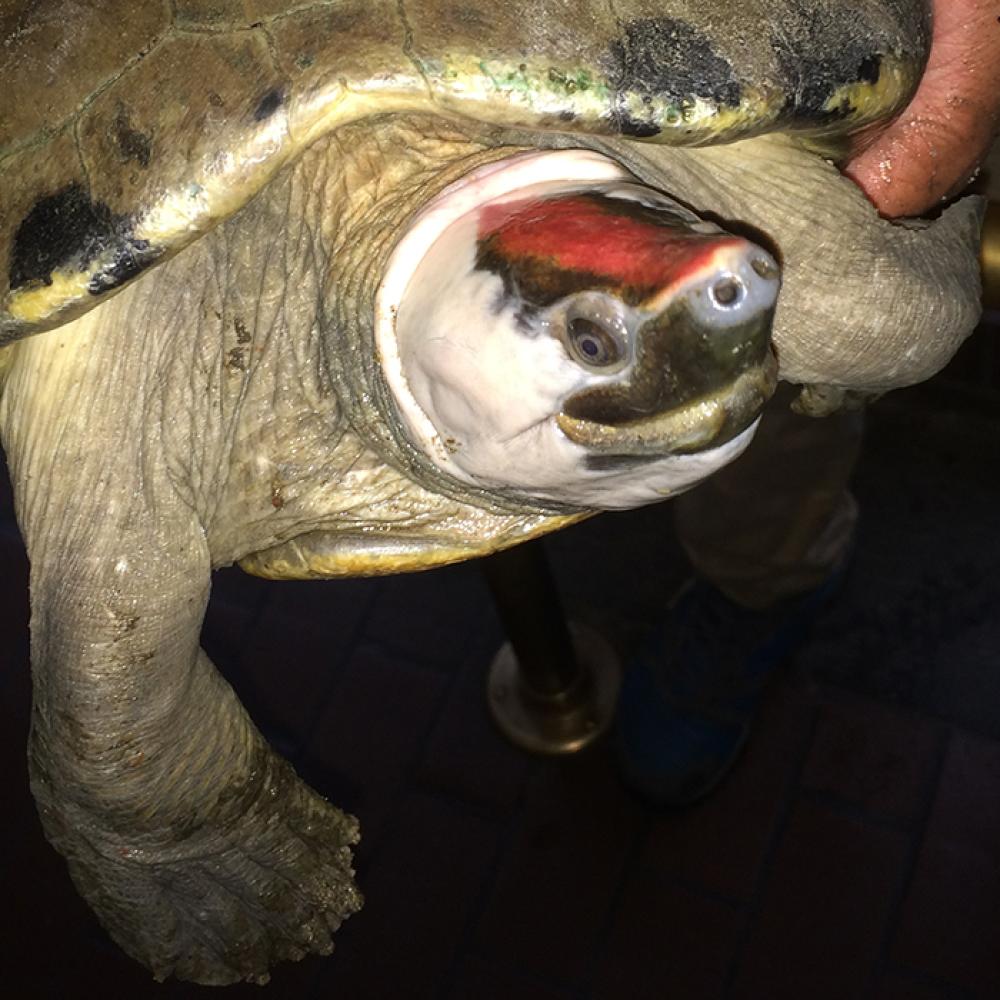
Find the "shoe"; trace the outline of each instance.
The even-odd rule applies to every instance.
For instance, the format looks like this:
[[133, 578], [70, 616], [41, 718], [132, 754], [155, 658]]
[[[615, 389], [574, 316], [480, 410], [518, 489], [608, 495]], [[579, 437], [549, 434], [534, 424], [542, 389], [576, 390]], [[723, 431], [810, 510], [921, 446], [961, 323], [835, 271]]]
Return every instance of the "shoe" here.
[[667, 620], [649, 634], [625, 674], [617, 710], [615, 740], [622, 777], [627, 786], [652, 804], [680, 806], [692, 803], [711, 793], [733, 766], [746, 742], [765, 687], [780, 666], [807, 637], [811, 625], [839, 591], [846, 573], [842, 567], [817, 589], [764, 611], [754, 611], [738, 606], [705, 580], [694, 580], [685, 587], [670, 610]]

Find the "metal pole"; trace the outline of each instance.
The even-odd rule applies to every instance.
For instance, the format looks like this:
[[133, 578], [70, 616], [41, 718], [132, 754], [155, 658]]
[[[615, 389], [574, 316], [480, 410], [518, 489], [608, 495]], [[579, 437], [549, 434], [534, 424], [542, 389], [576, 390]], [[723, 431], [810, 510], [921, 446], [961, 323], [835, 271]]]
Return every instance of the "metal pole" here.
[[602, 638], [578, 625], [568, 626], [541, 541], [531, 541], [483, 559], [481, 563], [509, 641], [497, 654], [490, 669], [488, 693], [491, 712], [504, 734], [520, 747], [537, 753], [554, 754], [573, 752], [592, 742], [611, 722], [621, 673], [614, 653]]
[[500, 618], [518, 660], [522, 685], [534, 696], [542, 700], [564, 698], [568, 692], [579, 687], [585, 675], [578, 664], [552, 574], [540, 541], [531, 541], [483, 559], [483, 568]]

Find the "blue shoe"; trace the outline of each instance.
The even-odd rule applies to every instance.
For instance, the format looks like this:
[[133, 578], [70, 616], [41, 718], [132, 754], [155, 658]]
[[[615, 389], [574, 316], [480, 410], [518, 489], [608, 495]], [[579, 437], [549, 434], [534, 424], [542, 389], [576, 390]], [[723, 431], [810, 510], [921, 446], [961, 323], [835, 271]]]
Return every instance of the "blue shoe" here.
[[840, 589], [846, 572], [840, 568], [820, 588], [764, 611], [753, 611], [735, 604], [709, 583], [698, 579], [687, 586], [671, 609], [667, 620], [647, 637], [625, 674], [617, 712], [615, 743], [624, 782], [637, 794], [657, 805], [687, 805], [711, 793], [732, 767], [746, 742], [766, 684], [785, 660], [804, 641], [813, 622]]

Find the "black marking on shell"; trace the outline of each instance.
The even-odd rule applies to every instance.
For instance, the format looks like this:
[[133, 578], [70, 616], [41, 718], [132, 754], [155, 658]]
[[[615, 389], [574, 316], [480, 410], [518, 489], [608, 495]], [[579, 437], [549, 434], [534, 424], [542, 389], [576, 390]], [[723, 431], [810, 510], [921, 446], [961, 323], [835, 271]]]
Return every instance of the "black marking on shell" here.
[[117, 287], [133, 277], [155, 260], [161, 252], [131, 235], [127, 217], [114, 215], [105, 203], [92, 200], [80, 184], [73, 183], [53, 194], [38, 200], [19, 225], [14, 237], [9, 277], [10, 290], [37, 284], [51, 285], [53, 272], [59, 270], [85, 270], [94, 259], [109, 250], [114, 250], [111, 262], [91, 278], [87, 287], [91, 294], [98, 295]]
[[718, 54], [710, 39], [689, 24], [679, 19], [665, 16], [636, 19], [625, 23], [622, 37], [612, 42], [607, 53], [608, 77], [617, 93], [616, 104], [611, 119], [623, 134], [640, 137], [655, 135], [661, 129], [652, 121], [639, 120], [624, 108], [625, 95], [639, 96], [646, 104], [651, 97], [670, 101], [680, 108], [696, 97], [723, 106], [739, 105], [742, 87], [729, 62]]
[[9, 279], [11, 290], [33, 283], [51, 284], [51, 272], [72, 263], [82, 265], [91, 260], [109, 245], [115, 237], [115, 219], [107, 205], [91, 200], [81, 185], [76, 182], [51, 195], [39, 199], [20, 223], [14, 237]]
[[150, 161], [152, 141], [151, 137], [133, 127], [127, 111], [124, 105], [119, 103], [117, 113], [111, 124], [110, 130], [111, 136], [119, 152], [122, 162], [134, 161], [144, 168], [148, 166]]
[[616, 108], [611, 116], [616, 131], [621, 135], [634, 138], [648, 138], [658, 135], [660, 131], [659, 126], [650, 121], [643, 121], [636, 118], [623, 108]]
[[93, 276], [87, 287], [90, 294], [97, 296], [112, 290], [126, 283], [152, 264], [161, 255], [162, 250], [155, 248], [146, 240], [140, 240], [128, 235], [124, 235], [111, 263]]
[[774, 35], [772, 42], [782, 75], [788, 81], [786, 109], [794, 118], [833, 123], [846, 117], [854, 110], [846, 98], [835, 104], [830, 104], [838, 90], [855, 83], [876, 84], [880, 76], [884, 54], [891, 49], [891, 39], [881, 38], [876, 30], [862, 22], [836, 23], [832, 14], [816, 11], [808, 35], [791, 48], [786, 35]]
[[858, 69], [858, 80], [865, 83], [872, 84], [877, 83], [881, 73], [881, 64], [882, 58], [881, 54], [874, 54], [864, 58], [861, 63]]
[[710, 40], [690, 25], [678, 19], [665, 17], [635, 19], [624, 26], [624, 37], [611, 43], [609, 54], [612, 62], [611, 80], [619, 90], [632, 92], [641, 96], [667, 97], [678, 103], [695, 96], [724, 105], [737, 105], [740, 99], [741, 87], [729, 63], [716, 52]]
[[261, 97], [253, 113], [253, 120], [259, 122], [263, 121], [269, 118], [281, 107], [284, 102], [284, 94], [281, 88], [276, 88], [271, 89]]

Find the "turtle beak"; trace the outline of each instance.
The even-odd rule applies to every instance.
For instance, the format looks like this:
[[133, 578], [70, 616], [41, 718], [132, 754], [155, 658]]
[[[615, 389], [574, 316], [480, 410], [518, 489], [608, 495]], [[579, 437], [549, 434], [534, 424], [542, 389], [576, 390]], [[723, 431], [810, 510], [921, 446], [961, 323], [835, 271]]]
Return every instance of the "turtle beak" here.
[[646, 317], [636, 331], [634, 361], [617, 379], [589, 387], [566, 398], [556, 421], [567, 438], [608, 459], [614, 456], [648, 458], [695, 452], [718, 446], [737, 436], [755, 421], [777, 385], [777, 363], [770, 344], [770, 329], [779, 287], [779, 269], [773, 258], [758, 246], [737, 239], [713, 256], [710, 263], [678, 288], [665, 291], [644, 306]]

